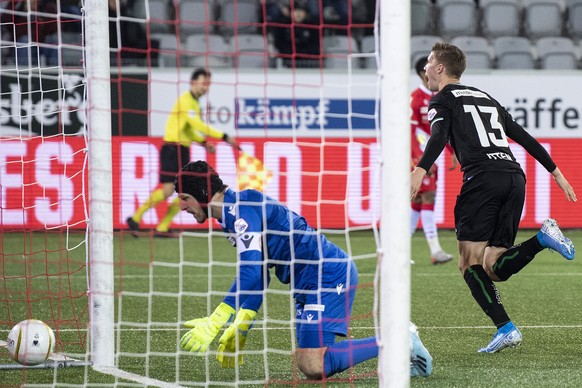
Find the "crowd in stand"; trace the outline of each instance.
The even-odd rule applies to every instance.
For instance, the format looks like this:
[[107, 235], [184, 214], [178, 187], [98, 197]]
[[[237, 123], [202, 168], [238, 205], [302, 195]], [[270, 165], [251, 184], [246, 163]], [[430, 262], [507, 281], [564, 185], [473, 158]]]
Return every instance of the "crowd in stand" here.
[[[372, 39], [376, 0], [107, 0], [109, 5], [111, 62], [113, 66], [174, 66], [180, 61], [187, 66], [193, 63], [232, 66], [245, 63], [254, 67], [257, 62], [237, 60], [241, 42], [232, 37], [247, 34], [265, 37], [265, 45], [245, 49], [259, 56], [264, 52], [268, 66], [303, 67], [347, 67], [350, 53], [372, 53], [376, 50]], [[534, 11], [527, 2], [507, 0], [411, 0], [413, 64], [418, 56], [426, 55], [433, 41], [446, 40], [461, 46], [468, 55], [471, 68], [506, 68], [496, 47], [509, 45], [504, 39], [507, 35], [520, 39], [508, 42], [513, 53], [518, 51], [517, 42], [525, 60], [518, 62], [508, 61], [517, 68], [547, 68], [565, 66], [560, 60], [546, 60], [547, 50], [551, 53], [561, 50], [562, 57], [570, 55], [569, 68], [582, 68], [582, 0], [549, 0], [537, 2], [538, 10]], [[2, 64], [13, 63], [20, 65], [42, 61], [48, 65], [80, 66], [81, 50], [72, 56], [63, 53], [81, 45], [81, 0], [2, 0], [0, 4], [1, 22]], [[186, 43], [192, 35], [219, 37], [230, 48], [214, 54], [227, 59], [213, 63], [208, 60], [211, 50], [207, 47], [192, 49]], [[351, 67], [374, 67], [376, 62], [363, 59]], [[515, 13], [514, 18], [506, 11], [499, 17], [495, 16], [495, 6]], [[554, 17], [554, 30], [543, 30]], [[510, 24], [498, 31], [502, 18]], [[330, 47], [330, 37], [335, 38], [336, 47]], [[333, 60], [335, 56], [343, 56], [341, 61]], [[190, 57], [198, 57], [196, 63]], [[548, 37], [557, 38], [549, 42]]]
[[[335, 34], [361, 36], [372, 32], [375, 0], [256, 0], [256, 14], [250, 17], [256, 34], [268, 33], [269, 41], [275, 55], [279, 54], [287, 66], [314, 61], [321, 56], [322, 37]], [[79, 0], [12, 0], [0, 2], [2, 53], [2, 63], [13, 62], [19, 65], [36, 64], [41, 58], [46, 65], [59, 65], [58, 43], [80, 44], [81, 24], [81, 5]], [[180, 35], [180, 7], [185, 0], [108, 0], [110, 23], [110, 44], [112, 65], [156, 65], [158, 53], [165, 48], [160, 46], [160, 34], [137, 15], [136, 8], [149, 4], [162, 3], [166, 15], [150, 14], [150, 23], [163, 23], [165, 33], [177, 35], [178, 41], [185, 41], [186, 37]], [[198, 3], [202, 10], [210, 8], [212, 16], [204, 33], [222, 34], [227, 41], [230, 37], [224, 31], [221, 12], [221, 2], [209, 1], [192, 1]], [[69, 40], [57, 35], [59, 21], [61, 25], [61, 32], [74, 32], [79, 34], [78, 39]], [[27, 9], [30, 3], [33, 9]], [[168, 20], [159, 20], [165, 16]], [[61, 9], [57, 11], [58, 3]]]

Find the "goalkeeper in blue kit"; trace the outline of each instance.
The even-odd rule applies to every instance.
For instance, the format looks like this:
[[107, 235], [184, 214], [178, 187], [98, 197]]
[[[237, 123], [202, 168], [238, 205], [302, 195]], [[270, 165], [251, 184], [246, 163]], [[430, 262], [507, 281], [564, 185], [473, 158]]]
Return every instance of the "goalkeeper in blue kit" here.
[[[235, 191], [224, 185], [218, 174], [203, 160], [185, 165], [175, 180], [175, 189], [181, 201], [181, 210], [192, 214], [199, 224], [211, 217], [216, 219], [227, 234], [229, 241], [236, 247], [238, 256], [237, 275], [227, 295], [210, 316], [185, 322], [185, 326], [191, 329], [181, 339], [182, 349], [192, 352], [205, 352], [223, 327], [233, 319], [220, 338], [217, 359], [223, 367], [234, 367], [238, 351], [242, 350], [255, 317], [263, 301], [263, 291], [270, 284], [272, 267], [277, 278], [284, 284], [289, 284], [296, 303], [296, 336], [298, 347], [296, 354], [297, 365], [307, 378], [318, 380], [336, 374], [364, 361], [378, 356], [378, 345], [375, 337], [337, 341], [336, 336], [345, 337], [348, 333], [348, 326], [358, 282], [358, 273], [354, 262], [345, 252], [308, 225], [305, 219], [277, 201], [256, 190]], [[415, 327], [411, 323], [411, 376], [429, 376], [432, 371], [432, 358], [421, 342]], [[237, 363], [242, 364], [242, 357], [239, 353]]]

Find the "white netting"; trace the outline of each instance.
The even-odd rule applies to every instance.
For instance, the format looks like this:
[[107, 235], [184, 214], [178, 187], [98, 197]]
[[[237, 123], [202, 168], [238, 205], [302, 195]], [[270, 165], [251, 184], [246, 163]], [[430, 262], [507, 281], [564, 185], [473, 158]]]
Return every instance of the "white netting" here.
[[[85, 136], [85, 80], [82, 66], [81, 29], [81, 14], [56, 13], [56, 8], [36, 1], [2, 1], [0, 8], [0, 87], [1, 114], [0, 135], [0, 216], [2, 263], [0, 274], [0, 322], [3, 340], [16, 323], [29, 318], [42, 320], [54, 330], [56, 337], [55, 352], [41, 367], [87, 364], [87, 326], [89, 319], [87, 300], [86, 252], [87, 248], [86, 143]], [[0, 353], [0, 369], [18, 369], [10, 372], [3, 370], [1, 380], [8, 384], [30, 384], [49, 383], [60, 380], [56, 369], [49, 372], [28, 372], [12, 361], [4, 349]], [[63, 38], [65, 31], [75, 35], [79, 44], [67, 46]]]
[[[115, 365], [98, 373], [92, 369], [6, 372], [13, 384], [196, 385], [295, 384], [304, 378], [295, 366], [295, 306], [288, 288], [274, 278], [245, 347], [245, 364], [236, 369], [222, 369], [215, 359], [218, 338], [204, 355], [182, 352], [179, 343], [184, 321], [209, 314], [225, 295], [235, 275], [236, 252], [215, 223], [198, 226], [190, 215], [178, 214], [170, 226], [181, 233], [180, 238], [155, 238], [153, 231], [163, 217], [173, 197], [143, 215], [138, 239], [128, 232], [126, 221], [158, 185], [159, 155], [165, 123], [176, 97], [188, 89], [192, 69], [201, 66], [213, 71], [209, 95], [200, 100], [205, 121], [237, 138], [245, 152], [260, 159], [273, 175], [264, 191], [306, 217], [308, 222], [340, 246], [357, 262], [360, 278], [349, 335], [358, 338], [374, 335], [374, 275], [376, 268], [376, 226], [379, 219], [378, 88], [370, 2], [349, 1], [347, 10], [322, 0], [310, 11], [318, 15], [306, 23], [289, 24], [275, 11], [276, 2], [240, 1], [109, 1], [113, 153], [113, 227], [120, 231], [115, 240], [115, 313]], [[6, 333], [18, 320], [31, 317], [45, 320], [57, 333], [57, 351], [85, 361], [87, 324], [89, 319], [85, 257], [86, 198], [85, 85], [83, 70], [81, 12], [74, 2], [59, 0], [52, 9], [43, 2], [24, 1], [35, 9], [7, 9], [22, 3], [16, 0], [2, 3], [2, 111], [10, 113], [1, 120], [3, 247], [9, 239], [17, 239], [14, 250], [3, 249], [6, 266], [2, 294]], [[215, 155], [194, 144], [191, 148], [192, 160], [205, 159], [216, 168], [229, 186], [237, 187], [238, 154], [225, 143], [217, 142]], [[376, 360], [334, 377], [337, 381], [376, 384]], [[297, 48], [287, 52], [278, 39], [296, 29], [298, 34], [289, 41], [308, 35], [317, 42], [317, 51]], [[57, 28], [43, 35], [30, 26], [47, 26], [54, 22]], [[23, 219], [13, 233], [7, 219]], [[41, 222], [38, 215], [42, 209], [50, 219], [62, 222]], [[18, 28], [32, 38], [20, 42]]]

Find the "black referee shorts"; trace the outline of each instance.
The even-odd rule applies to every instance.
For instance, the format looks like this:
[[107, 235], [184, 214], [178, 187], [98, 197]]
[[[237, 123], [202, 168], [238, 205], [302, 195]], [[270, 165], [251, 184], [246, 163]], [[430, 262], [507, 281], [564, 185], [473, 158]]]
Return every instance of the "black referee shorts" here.
[[526, 181], [524, 175], [518, 172], [484, 172], [465, 179], [457, 199], [454, 211], [457, 240], [462, 241], [488, 241], [488, 245], [508, 248], [514, 245], [525, 200], [525, 185]]
[[190, 152], [189, 148], [177, 143], [164, 143], [160, 151], [160, 166], [159, 183], [173, 183], [177, 174], [183, 166], [190, 162]]

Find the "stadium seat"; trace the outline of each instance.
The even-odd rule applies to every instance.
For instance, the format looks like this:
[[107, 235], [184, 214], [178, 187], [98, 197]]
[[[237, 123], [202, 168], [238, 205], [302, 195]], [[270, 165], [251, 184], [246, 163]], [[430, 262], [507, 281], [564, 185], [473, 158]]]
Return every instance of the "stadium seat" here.
[[487, 40], [483, 37], [469, 36], [461, 36], [452, 39], [451, 43], [462, 49], [467, 57], [467, 70], [480, 69], [492, 69], [492, 50]]
[[227, 35], [232, 35], [235, 31], [239, 33], [252, 33], [257, 32], [257, 28], [259, 20], [259, 13], [258, 2], [254, 0], [221, 0], [219, 21], [220, 23], [220, 30]]
[[159, 41], [159, 53], [158, 58], [160, 67], [176, 67], [177, 63], [177, 58], [179, 54], [179, 47], [178, 40], [175, 34], [167, 33], [159, 33], [151, 35], [151, 39]]
[[572, 70], [577, 68], [577, 62], [579, 58], [579, 53], [571, 39], [566, 37], [547, 37], [543, 38], [540, 38], [536, 43], [537, 54], [540, 61], [540, 68], [545, 69]]
[[475, 0], [437, 0], [437, 5], [439, 9], [438, 15], [438, 31], [441, 36], [450, 38], [450, 37], [462, 35], [475, 35], [477, 31], [477, 10]]
[[429, 35], [433, 33], [434, 23], [433, 8], [432, 4], [430, 0], [411, 0], [411, 35]]
[[[83, 52], [82, 43], [82, 38], [81, 34], [74, 32], [61, 32], [61, 39], [63, 46], [61, 49], [61, 58], [63, 66], [80, 66], [82, 63]], [[79, 47], [67, 47], [63, 45], [75, 46]]]
[[[375, 36], [364, 36], [361, 40], [361, 53], [372, 54], [376, 53], [376, 40]], [[377, 64], [375, 55], [371, 55], [364, 58], [364, 67], [370, 69], [377, 69], [378, 64]]]
[[419, 58], [425, 56], [426, 58], [430, 54], [432, 47], [434, 43], [443, 41], [442, 37], [431, 35], [426, 35], [422, 36], [411, 36], [411, 67], [417, 62]]
[[179, 29], [182, 37], [195, 33], [212, 33], [215, 26], [212, 23], [215, 19], [213, 2], [209, 2], [204, 0], [181, 0], [178, 5], [177, 19], [179, 22]]
[[549, 36], [560, 36], [562, 33], [562, 27], [564, 23], [564, 9], [562, 0], [522, 0], [524, 9], [524, 33], [531, 39], [536, 39]]
[[568, 33], [572, 38], [582, 38], [582, 0], [566, 0], [567, 8], [567, 16], [566, 25]]
[[268, 42], [262, 35], [254, 34], [237, 34], [232, 37], [230, 42], [231, 50], [234, 54], [234, 61], [235, 67], [244, 67], [248, 68], [252, 67], [257, 68], [263, 68], [269, 65], [270, 58], [269, 56], [270, 50]]
[[520, 2], [513, 0], [480, 0], [481, 18], [481, 24], [482, 34], [489, 39], [493, 39], [502, 36], [518, 36], [520, 32], [521, 18], [521, 11]]
[[215, 34], [193, 34], [186, 37], [185, 48], [187, 55], [184, 62], [191, 67], [231, 67], [233, 64], [232, 58], [233, 54], [230, 46], [221, 35]]
[[493, 48], [497, 63], [497, 68], [502, 69], [535, 69], [535, 60], [529, 40], [523, 37], [498, 37], [493, 42]]
[[348, 68], [348, 62], [351, 59], [352, 68], [359, 68], [359, 58], [349, 57], [350, 54], [359, 52], [357, 42], [354, 37], [338, 35], [326, 36], [323, 39], [323, 45], [325, 60], [325, 68]]
[[[150, 33], [166, 33], [171, 31], [170, 24], [169, 10], [166, 0], [148, 0], [147, 2], [143, 1], [135, 1], [132, 11], [135, 18], [148, 20], [149, 29]], [[146, 4], [149, 4], [149, 19], [148, 16], [148, 12], [146, 9]]]

